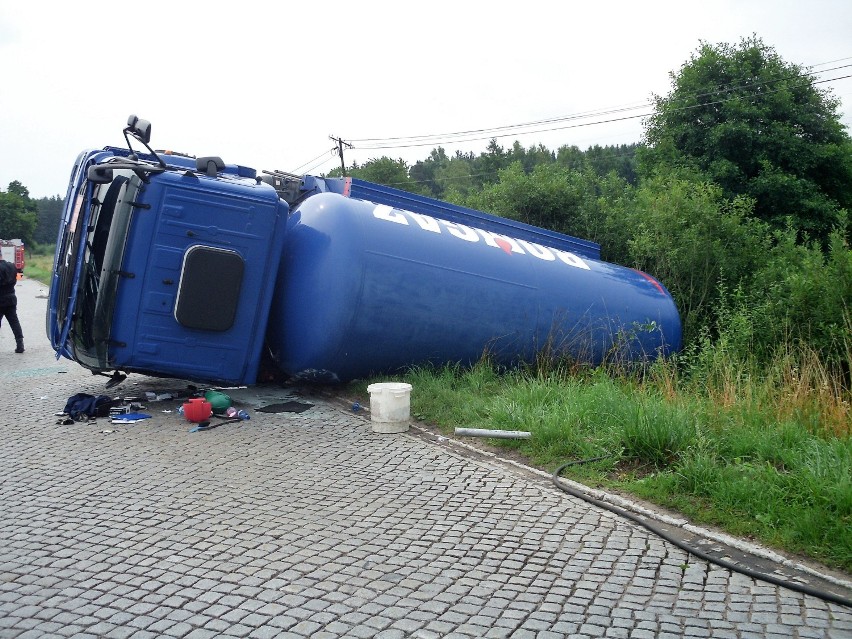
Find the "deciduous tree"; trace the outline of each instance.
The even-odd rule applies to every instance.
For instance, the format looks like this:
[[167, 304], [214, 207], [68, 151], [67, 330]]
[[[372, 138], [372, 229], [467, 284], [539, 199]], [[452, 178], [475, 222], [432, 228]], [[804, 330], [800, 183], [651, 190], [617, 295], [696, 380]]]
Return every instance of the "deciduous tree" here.
[[755, 200], [754, 214], [779, 229], [785, 228], [789, 217], [802, 238], [807, 236], [825, 241], [833, 228], [846, 223], [840, 210], [852, 208], [852, 143], [838, 116], [839, 101], [828, 90], [817, 86], [816, 79], [806, 68], [785, 62], [772, 48], [753, 35], [736, 45], [703, 43], [677, 73], [672, 73], [672, 91], [666, 96], [655, 98], [655, 112], [646, 125], [643, 165], [646, 174], [661, 164], [696, 168], [721, 187], [727, 198], [745, 194]]
[[22, 239], [27, 246], [32, 243], [37, 220], [35, 203], [30, 199], [28, 190], [19, 181], [14, 181], [9, 184], [7, 193], [0, 191], [0, 239]]

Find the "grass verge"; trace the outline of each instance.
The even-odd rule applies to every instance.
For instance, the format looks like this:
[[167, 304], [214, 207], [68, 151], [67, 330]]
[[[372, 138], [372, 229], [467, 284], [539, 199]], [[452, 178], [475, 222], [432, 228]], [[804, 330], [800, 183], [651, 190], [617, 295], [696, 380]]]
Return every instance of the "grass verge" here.
[[24, 275], [29, 278], [40, 282], [46, 285], [50, 285], [53, 268], [53, 263], [54, 255], [52, 245], [36, 251], [28, 251], [25, 260]]
[[[485, 362], [472, 367], [417, 368], [401, 378], [412, 385], [412, 415], [451, 434], [454, 427], [531, 431], [532, 437], [526, 440], [491, 439], [489, 443], [520, 455], [531, 465], [550, 472], [566, 461], [606, 456], [604, 460], [568, 468], [563, 475], [592, 486], [614, 489], [683, 513], [692, 520], [821, 562], [830, 567], [852, 574], [852, 440], [850, 436], [849, 393], [838, 388], [839, 395], [827, 397], [825, 388], [794, 388], [777, 384], [777, 371], [771, 372], [772, 382], [757, 377], [755, 370], [739, 376], [740, 384], [722, 404], [716, 390], [684, 378], [671, 363], [642, 377], [602, 370], [527, 370], [498, 374]], [[366, 398], [366, 383], [353, 385], [352, 391]], [[798, 408], [791, 405], [791, 395], [799, 397]]]

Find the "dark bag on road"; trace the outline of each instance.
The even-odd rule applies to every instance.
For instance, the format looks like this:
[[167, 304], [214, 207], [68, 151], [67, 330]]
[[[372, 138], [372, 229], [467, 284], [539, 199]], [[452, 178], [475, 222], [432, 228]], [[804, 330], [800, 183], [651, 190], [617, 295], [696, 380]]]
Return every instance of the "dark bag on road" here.
[[69, 397], [63, 412], [76, 421], [84, 421], [94, 417], [107, 417], [114, 399], [105, 395], [94, 396], [83, 393], [79, 393]]

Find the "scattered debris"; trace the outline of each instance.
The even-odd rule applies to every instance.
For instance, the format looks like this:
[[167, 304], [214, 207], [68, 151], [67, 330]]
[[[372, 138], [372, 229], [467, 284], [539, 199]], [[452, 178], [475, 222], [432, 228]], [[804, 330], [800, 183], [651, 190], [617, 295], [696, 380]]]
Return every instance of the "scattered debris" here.
[[173, 393], [164, 393], [158, 394], [150, 391], [146, 391], [145, 394], [147, 402], [158, 401], [163, 401], [173, 399], [176, 397]]
[[507, 439], [529, 439], [532, 433], [528, 431], [517, 431], [495, 430], [484, 429], [462, 428], [457, 427], [455, 430], [455, 435], [460, 436], [481, 437]]
[[[186, 419], [184, 408], [187, 403], [198, 402], [210, 405], [215, 403], [216, 410], [211, 410], [207, 417], [199, 416], [193, 428], [190, 432], [196, 432], [209, 430], [223, 424], [240, 422], [252, 419], [248, 412], [233, 407], [231, 398], [219, 390], [209, 389], [201, 389], [189, 384], [185, 389], [173, 390], [139, 391], [135, 394], [112, 397], [105, 395], [92, 395], [85, 393], [78, 393], [68, 398], [64, 410], [54, 413], [57, 425], [71, 425], [77, 423], [94, 423], [99, 417], [108, 417], [112, 424], [130, 425], [153, 418], [151, 414], [145, 412], [146, 406], [139, 402], [164, 402], [187, 399], [176, 408], [164, 407], [159, 411], [165, 414], [175, 413]], [[302, 412], [311, 408], [313, 404], [289, 401], [259, 409], [264, 412]], [[213, 416], [223, 421], [210, 423]], [[115, 432], [111, 430], [103, 432]]]
[[131, 424], [151, 418], [151, 415], [143, 413], [127, 413], [113, 416], [111, 422], [117, 424]]
[[313, 407], [313, 404], [304, 403], [295, 401], [288, 401], [288, 402], [273, 404], [256, 409], [258, 412], [275, 413], [282, 413], [286, 412], [301, 413]]
[[244, 420], [238, 418], [236, 419], [228, 419], [212, 423], [208, 421], [204, 421], [199, 423], [189, 430], [190, 433], [207, 431], [222, 425], [230, 423], [236, 423]]
[[110, 410], [110, 417], [116, 417], [122, 415], [124, 415], [141, 410], [145, 408], [143, 405], [133, 402], [129, 402], [129, 403], [122, 405], [113, 406]]

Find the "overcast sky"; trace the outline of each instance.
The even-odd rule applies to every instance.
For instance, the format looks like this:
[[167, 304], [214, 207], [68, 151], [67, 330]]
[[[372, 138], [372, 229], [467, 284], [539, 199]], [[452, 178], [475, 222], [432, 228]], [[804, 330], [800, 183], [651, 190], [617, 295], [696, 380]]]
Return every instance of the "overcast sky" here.
[[[852, 75], [852, 67], [825, 70], [852, 64], [852, 3], [848, 0], [620, 1], [430, 2], [325, 1], [320, 3], [183, 1], [110, 2], [0, 0], [0, 191], [17, 179], [36, 197], [64, 195], [71, 166], [79, 150], [125, 144], [121, 131], [130, 113], [152, 121], [152, 146], [264, 169], [319, 173], [339, 166], [329, 135], [351, 140], [402, 138], [480, 130], [585, 114], [599, 114], [538, 127], [557, 130], [498, 138], [502, 146], [543, 144], [548, 147], [624, 144], [641, 141], [643, 108], [652, 95], [669, 93], [671, 78], [703, 41], [735, 44], [754, 33], [775, 49], [785, 61], [813, 68], [824, 79]], [[348, 165], [387, 155], [411, 163], [425, 158], [442, 137], [434, 137], [420, 147], [376, 149], [384, 143], [358, 142], [344, 153]], [[843, 123], [852, 128], [852, 77], [821, 84], [842, 100]], [[461, 143], [441, 143], [447, 151], [482, 152], [490, 133], [467, 135]], [[629, 117], [605, 124], [590, 123]]]

